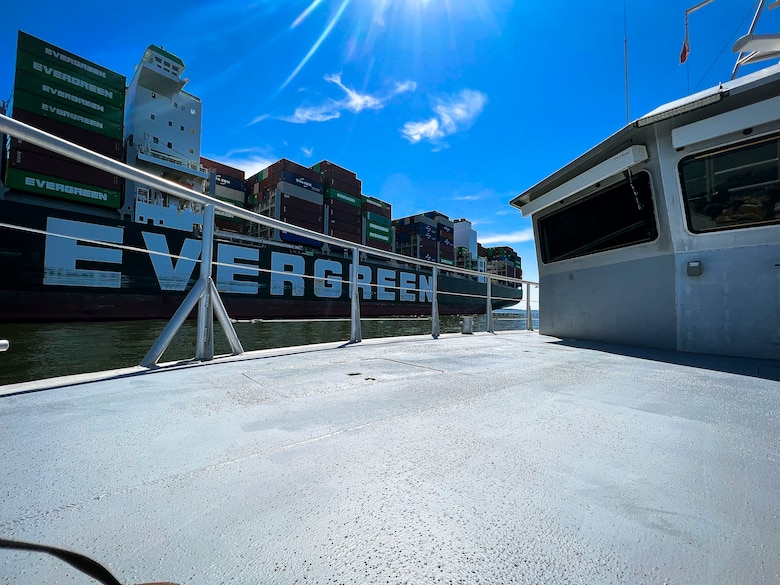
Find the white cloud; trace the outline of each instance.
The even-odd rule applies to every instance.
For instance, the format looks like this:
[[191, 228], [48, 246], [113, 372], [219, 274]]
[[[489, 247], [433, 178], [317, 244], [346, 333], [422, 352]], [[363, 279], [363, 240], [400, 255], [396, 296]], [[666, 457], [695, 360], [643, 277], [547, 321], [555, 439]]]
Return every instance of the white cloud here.
[[301, 149], [305, 157], [310, 158], [313, 154], [314, 150], [313, 148], [301, 147]]
[[490, 198], [496, 195], [494, 189], [483, 189], [475, 193], [468, 195], [460, 195], [452, 197], [452, 201], [476, 201]]
[[323, 122], [340, 117], [340, 111], [335, 102], [331, 102], [311, 107], [299, 106], [292, 116], [279, 118], [285, 121], [293, 123], [302, 124], [310, 122]]
[[207, 157], [244, 171], [247, 177], [251, 176], [266, 168], [278, 160], [279, 157], [270, 152], [261, 149], [252, 148], [238, 149], [232, 150], [223, 156], [211, 156]]
[[402, 132], [413, 144], [423, 139], [433, 140], [443, 137], [444, 133], [439, 129], [439, 123], [437, 119], [432, 119], [425, 122], [409, 122], [405, 124]]
[[424, 140], [435, 142], [447, 136], [470, 127], [482, 111], [487, 101], [487, 96], [479, 91], [469, 89], [465, 89], [455, 95], [440, 98], [434, 108], [435, 117], [421, 122], [407, 122], [401, 131], [404, 136], [413, 144]]
[[528, 228], [526, 229], [520, 230], [503, 234], [498, 234], [483, 236], [479, 236], [479, 241], [484, 245], [497, 244], [501, 244], [505, 245], [533, 241], [533, 228]]
[[325, 76], [325, 81], [335, 84], [345, 92], [346, 96], [339, 100], [330, 99], [320, 104], [311, 106], [305, 105], [299, 106], [291, 116], [285, 116], [278, 118], [284, 121], [301, 124], [312, 122], [322, 122], [338, 118], [343, 111], [358, 113], [365, 110], [378, 110], [384, 108], [393, 97], [416, 89], [416, 83], [412, 81], [396, 82], [392, 90], [383, 94], [374, 95], [360, 92], [347, 86], [343, 82], [339, 73]]
[[396, 82], [395, 87], [394, 94], [396, 95], [410, 91], [415, 91], [417, 86], [416, 82], [410, 81], [400, 82]]
[[258, 123], [267, 119], [270, 117], [268, 114], [264, 114], [256, 117], [248, 124], [251, 125]]
[[354, 113], [358, 113], [365, 109], [381, 109], [384, 105], [380, 99], [369, 94], [361, 94], [355, 90], [349, 88], [342, 83], [340, 74], [326, 75], [324, 79], [339, 86], [347, 94], [347, 98], [337, 103], [344, 109], [348, 110]]

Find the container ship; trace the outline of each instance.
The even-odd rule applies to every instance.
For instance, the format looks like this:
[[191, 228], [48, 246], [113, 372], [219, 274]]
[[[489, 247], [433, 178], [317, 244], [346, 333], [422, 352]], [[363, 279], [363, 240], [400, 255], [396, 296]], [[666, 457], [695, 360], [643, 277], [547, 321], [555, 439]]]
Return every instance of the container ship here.
[[[359, 277], [361, 312], [367, 316], [430, 315], [433, 292], [432, 271], [414, 263], [419, 259], [517, 278], [522, 278], [521, 261], [509, 247], [486, 253], [467, 220], [451, 220], [439, 211], [393, 220], [391, 204], [363, 194], [358, 175], [327, 160], [309, 167], [284, 159], [249, 177], [240, 169], [200, 156], [202, 101], [185, 90], [184, 61], [160, 46], [149, 45], [129, 84], [121, 74], [19, 31], [13, 95], [1, 113], [76, 144], [223, 201], [293, 225], [377, 249], [361, 258]], [[0, 188], [0, 272], [13, 277], [0, 281], [0, 321], [11, 322], [170, 318], [196, 280], [203, 218], [201, 205], [84, 165], [16, 138], [4, 136]], [[239, 219], [222, 210], [215, 218], [215, 283], [232, 318], [273, 318], [342, 317], [350, 315], [350, 250]], [[478, 314], [487, 311], [485, 278], [440, 272], [436, 285], [440, 314]], [[493, 309], [509, 306], [522, 299], [522, 289], [507, 281], [492, 283]], [[388, 261], [383, 255], [390, 250], [409, 256], [409, 263]]]

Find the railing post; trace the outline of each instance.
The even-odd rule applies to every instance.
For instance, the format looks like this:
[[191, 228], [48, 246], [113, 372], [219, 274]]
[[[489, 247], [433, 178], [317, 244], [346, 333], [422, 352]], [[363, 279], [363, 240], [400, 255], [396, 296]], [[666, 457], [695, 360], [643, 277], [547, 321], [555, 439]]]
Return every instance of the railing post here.
[[239, 355], [244, 351], [234, 329], [211, 276], [213, 261], [213, 242], [214, 208], [211, 204], [205, 206], [204, 211], [201, 257], [201, 270], [200, 277], [141, 362], [143, 367], [151, 367], [155, 365], [173, 340], [175, 335], [185, 322], [191, 312], [198, 306], [198, 318], [196, 338], [196, 358], [200, 361], [214, 359], [213, 338], [213, 318], [215, 312], [225, 332], [234, 355]]
[[432, 274], [432, 305], [431, 309], [432, 321], [432, 336], [434, 339], [438, 339], [440, 335], [440, 323], [438, 301], [438, 276], [439, 270], [437, 266], [434, 266]]
[[360, 317], [359, 288], [358, 286], [359, 266], [359, 248], [353, 248], [351, 272], [350, 276], [351, 296], [351, 324], [350, 343], [357, 343], [362, 341], [362, 335]]
[[492, 280], [490, 275], [486, 275], [486, 295], [487, 299], [486, 306], [486, 331], [489, 333], [494, 333], [494, 328], [492, 308]]
[[203, 223], [200, 279], [205, 285], [204, 292], [199, 301], [196, 342], [196, 359], [201, 361], [214, 359], [213, 313], [211, 288], [210, 284], [213, 265], [212, 261], [213, 257], [214, 205], [205, 205], [203, 213]]
[[526, 309], [527, 331], [533, 331], [534, 329], [532, 316], [531, 303], [531, 283], [529, 282], [526, 286]]

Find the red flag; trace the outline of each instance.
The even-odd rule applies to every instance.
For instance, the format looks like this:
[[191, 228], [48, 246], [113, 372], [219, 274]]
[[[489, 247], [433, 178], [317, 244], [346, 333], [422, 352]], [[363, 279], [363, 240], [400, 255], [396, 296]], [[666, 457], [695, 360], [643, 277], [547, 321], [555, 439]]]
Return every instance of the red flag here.
[[683, 45], [680, 56], [680, 64], [685, 63], [689, 55], [690, 49], [689, 42], [688, 19], [688, 15], [686, 11], [685, 26], [685, 37]]

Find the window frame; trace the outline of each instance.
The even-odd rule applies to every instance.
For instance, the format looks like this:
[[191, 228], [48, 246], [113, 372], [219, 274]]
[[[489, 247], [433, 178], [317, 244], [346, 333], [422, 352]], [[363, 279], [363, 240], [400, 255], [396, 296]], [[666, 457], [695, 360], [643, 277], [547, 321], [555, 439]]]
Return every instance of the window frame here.
[[[650, 212], [651, 216], [644, 218], [644, 223], [648, 228], [652, 222], [653, 235], [627, 243], [622, 243], [593, 250], [583, 250], [584, 246], [569, 251], [565, 254], [550, 258], [547, 251], [548, 247], [544, 224], [550, 219], [583, 205], [587, 205], [600, 197], [608, 195], [615, 196], [614, 192], [618, 189], [629, 186], [629, 180], [623, 173], [614, 176], [609, 180], [603, 181], [601, 185], [596, 185], [596, 190], [580, 197], [568, 204], [563, 209], [557, 210], [538, 219], [537, 224], [539, 243], [539, 250], [542, 263], [546, 265], [588, 257], [607, 252], [629, 248], [657, 241], [660, 236], [658, 217], [658, 209], [652, 175], [647, 167], [631, 172], [630, 176], [634, 180], [641, 176], [646, 177], [647, 191], [644, 203], [651, 206]], [[638, 221], [622, 229], [634, 229], [640, 225]], [[605, 237], [604, 235], [589, 244], [592, 245]], [[613, 232], [610, 237], [614, 236], [620, 232]], [[575, 253], [579, 250], [583, 251], [579, 253]]]
[[[737, 171], [747, 169], [775, 161], [777, 170], [776, 179], [773, 181], [753, 184], [765, 189], [769, 185], [773, 184], [780, 190], [780, 133], [775, 132], [770, 134], [721, 145], [689, 154], [678, 161], [676, 167], [679, 186], [680, 200], [685, 218], [685, 225], [688, 232], [695, 236], [699, 236], [727, 231], [759, 228], [780, 225], [780, 215], [772, 219], [708, 227], [694, 226], [694, 214], [698, 211], [693, 209], [688, 195], [686, 191], [686, 181], [683, 172], [683, 165], [692, 161], [701, 160], [713, 162], [717, 155], [724, 155], [772, 142], [776, 144], [776, 158], [741, 165], [730, 169], [718, 171], [712, 171], [712, 175], [729, 171]], [[745, 183], [732, 188], [739, 190], [746, 190], [750, 188], [750, 184]], [[710, 193], [709, 197], [717, 197], [717, 189], [714, 195]], [[774, 209], [767, 208], [769, 212], [774, 213]], [[717, 221], [717, 217], [711, 217], [712, 221]], [[689, 181], [694, 180], [689, 176]], [[713, 189], [716, 185], [707, 189]]]

